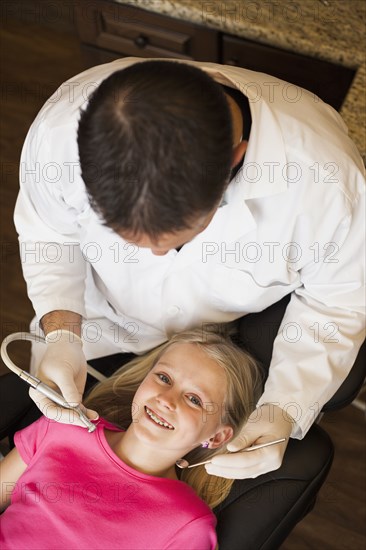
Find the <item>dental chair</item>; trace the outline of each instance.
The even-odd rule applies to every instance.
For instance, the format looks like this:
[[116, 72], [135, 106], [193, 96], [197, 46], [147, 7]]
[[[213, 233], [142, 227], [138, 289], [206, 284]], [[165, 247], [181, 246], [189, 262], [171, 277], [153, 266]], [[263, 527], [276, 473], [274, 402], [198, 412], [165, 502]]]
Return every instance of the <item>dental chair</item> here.
[[[260, 476], [254, 479], [236, 480], [228, 497], [214, 510], [218, 521], [217, 530], [220, 550], [277, 550], [297, 523], [311, 511], [315, 503], [317, 495], [328, 474], [333, 460], [334, 449], [330, 436], [315, 422], [303, 440], [290, 440], [281, 467], [277, 470]], [[267, 371], [271, 359], [273, 344], [290, 297], [290, 295], [261, 312], [247, 315], [237, 321], [238, 339], [237, 343], [249, 350]], [[7, 436], [12, 441], [13, 433], [39, 417], [40, 413], [28, 396], [28, 387], [16, 376], [10, 373], [0, 377], [1, 408], [0, 423], [0, 440]], [[365, 341], [348, 376], [331, 400], [323, 408], [322, 413], [339, 409], [351, 403], [359, 392], [366, 376], [366, 348]], [[108, 375], [132, 358], [133, 354], [118, 354], [90, 361], [92, 367]], [[270, 328], [265, 337], [260, 336], [264, 326]]]

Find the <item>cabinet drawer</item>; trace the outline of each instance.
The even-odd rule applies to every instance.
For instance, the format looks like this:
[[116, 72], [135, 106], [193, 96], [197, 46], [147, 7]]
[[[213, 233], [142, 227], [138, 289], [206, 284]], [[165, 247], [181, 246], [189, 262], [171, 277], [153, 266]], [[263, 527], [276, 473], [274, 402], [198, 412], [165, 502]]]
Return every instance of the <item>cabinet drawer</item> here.
[[237, 65], [255, 71], [267, 73], [309, 90], [316, 94], [324, 101], [330, 104], [336, 109], [340, 108], [355, 75], [355, 70], [324, 61], [289, 52], [231, 36], [223, 35], [222, 64]]
[[75, 7], [76, 22], [79, 35], [83, 43], [95, 46], [125, 56], [135, 56], [152, 58], [161, 57], [169, 57], [189, 60], [194, 59], [212, 61], [216, 61], [218, 54], [218, 35], [216, 31], [142, 10], [112, 2], [78, 2]]

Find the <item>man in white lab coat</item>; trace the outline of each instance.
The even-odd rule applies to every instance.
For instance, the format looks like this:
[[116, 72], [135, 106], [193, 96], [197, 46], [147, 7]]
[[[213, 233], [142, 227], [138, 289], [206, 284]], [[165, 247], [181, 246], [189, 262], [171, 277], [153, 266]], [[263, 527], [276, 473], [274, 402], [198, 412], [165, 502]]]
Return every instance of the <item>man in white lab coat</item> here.
[[[190, 327], [226, 323], [251, 312], [261, 311], [291, 292], [291, 299], [277, 337], [265, 390], [251, 421], [231, 445], [231, 450], [280, 437], [303, 438], [325, 402], [335, 393], [352, 366], [364, 336], [363, 274], [364, 240], [364, 166], [338, 114], [311, 93], [264, 74], [211, 63], [160, 61], [126, 58], [88, 70], [63, 84], [45, 104], [31, 127], [22, 152], [19, 196], [14, 217], [19, 235], [24, 274], [37, 317], [48, 341], [42, 361], [35, 352], [35, 364], [40, 377], [57, 383], [68, 402], [80, 401], [85, 382], [85, 360], [121, 352], [141, 353], [165, 341], [173, 333]], [[212, 474], [242, 478], [253, 477], [280, 466], [286, 444], [251, 453], [217, 457], [206, 468]]]

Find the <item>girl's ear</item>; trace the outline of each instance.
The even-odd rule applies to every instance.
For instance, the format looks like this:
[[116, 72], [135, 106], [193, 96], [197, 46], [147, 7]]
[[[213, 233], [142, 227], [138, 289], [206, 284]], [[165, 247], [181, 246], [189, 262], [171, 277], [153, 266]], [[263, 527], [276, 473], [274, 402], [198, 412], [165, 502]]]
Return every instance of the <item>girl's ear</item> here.
[[219, 431], [211, 438], [210, 438], [208, 447], [211, 449], [219, 448], [229, 441], [233, 436], [233, 429], [231, 426], [227, 425], [223, 425]]

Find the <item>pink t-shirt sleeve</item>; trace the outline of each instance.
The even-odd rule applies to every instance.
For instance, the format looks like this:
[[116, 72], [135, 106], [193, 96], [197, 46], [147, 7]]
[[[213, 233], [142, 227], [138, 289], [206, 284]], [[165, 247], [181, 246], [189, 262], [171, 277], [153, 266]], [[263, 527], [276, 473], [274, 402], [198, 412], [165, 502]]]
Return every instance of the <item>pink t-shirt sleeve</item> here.
[[165, 550], [215, 550], [217, 543], [217, 538], [215, 528], [216, 521], [214, 514], [200, 517], [185, 525], [176, 533]]
[[49, 427], [50, 420], [43, 416], [33, 423], [15, 434], [14, 441], [16, 447], [23, 461], [28, 465], [41, 445], [44, 439]]

